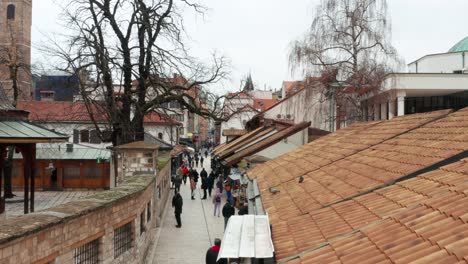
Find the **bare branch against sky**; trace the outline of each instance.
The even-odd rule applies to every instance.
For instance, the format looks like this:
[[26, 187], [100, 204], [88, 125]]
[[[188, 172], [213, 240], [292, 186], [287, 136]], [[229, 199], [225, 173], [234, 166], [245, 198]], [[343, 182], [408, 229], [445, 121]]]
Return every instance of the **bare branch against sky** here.
[[[223, 82], [226, 90], [238, 90], [242, 78], [246, 72], [251, 72], [254, 83], [261, 87], [280, 88], [282, 80], [292, 78], [288, 69], [288, 62], [287, 53], [291, 40], [296, 39], [309, 27], [314, 7], [318, 2], [317, 0], [293, 0], [289, 1], [279, 0], [239, 0], [235, 1], [219, 0], [203, 0], [203, 4], [210, 9], [204, 18], [186, 17], [186, 23], [192, 40], [191, 47], [191, 53], [195, 56], [209, 59], [213, 50], [217, 50], [219, 54], [227, 56], [231, 59], [234, 70], [230, 80]], [[427, 54], [445, 52], [458, 41], [468, 35], [468, 29], [466, 25], [466, 10], [468, 10], [468, 0], [389, 0], [389, 10], [393, 24], [393, 44], [407, 63]], [[33, 44], [40, 43], [43, 38], [42, 33], [47, 34], [64, 31], [60, 26], [59, 8], [56, 3], [63, 0], [42, 0], [34, 1], [33, 14]], [[33, 60], [37, 62], [40, 57], [35, 49], [33, 55]]]

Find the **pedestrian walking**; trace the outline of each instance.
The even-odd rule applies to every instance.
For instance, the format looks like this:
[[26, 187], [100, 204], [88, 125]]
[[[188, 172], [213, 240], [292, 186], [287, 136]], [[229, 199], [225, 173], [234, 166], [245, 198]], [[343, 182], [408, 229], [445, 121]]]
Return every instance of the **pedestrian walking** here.
[[200, 171], [201, 183], [201, 187], [203, 190], [203, 196], [202, 200], [205, 200], [207, 197], [208, 182], [208, 178], [207, 173], [204, 168], [203, 168], [201, 172]]
[[208, 149], [206, 149], [205, 152], [205, 158], [208, 158]]
[[176, 227], [179, 228], [182, 226], [181, 220], [182, 208], [183, 204], [183, 200], [179, 192], [176, 191], [176, 192], [172, 200], [172, 207], [176, 208], [175, 209], [174, 214], [175, 212], [175, 216], [177, 223]]
[[214, 216], [216, 216], [220, 217], [221, 206], [222, 196], [218, 189], [217, 189], [212, 199], [212, 201], [214, 205]]
[[248, 215], [248, 204], [246, 203], [244, 203], [240, 208], [238, 212], [238, 215]]
[[190, 178], [191, 195], [191, 200], [195, 200], [195, 194], [196, 186], [196, 182], [195, 182], [193, 177]]
[[181, 192], [180, 191], [180, 187], [182, 183], [183, 179], [183, 176], [181, 174], [177, 174], [179, 175], [176, 175], [175, 182], [175, 193]]
[[199, 158], [197, 154], [195, 156], [195, 167], [198, 167], [199, 162]]
[[218, 188], [220, 193], [224, 192], [223, 191], [223, 183], [221, 178], [219, 178], [216, 184], [217, 188]]
[[189, 153], [188, 155], [188, 165], [189, 167], [193, 167], [193, 158]]
[[231, 201], [232, 196], [231, 193], [232, 185], [230, 184], [232, 184], [230, 180], [229, 182], [229, 179], [225, 181], [225, 185], [226, 195], [228, 201]]
[[194, 179], [195, 183], [198, 183], [199, 174], [198, 174], [197, 170], [196, 170], [192, 168], [190, 173], [190, 177], [192, 177]]
[[212, 190], [214, 186], [214, 180], [215, 180], [213, 171], [211, 171], [208, 177], [208, 193], [210, 198], [211, 196]]
[[184, 185], [186, 184], [189, 172], [189, 168], [188, 170], [187, 166], [185, 166], [182, 168], [183, 178]]
[[207, 264], [227, 264], [227, 260], [225, 259], [220, 259], [219, 261], [217, 260], [219, 253], [221, 245], [221, 239], [217, 238], [215, 238], [214, 242], [214, 246], [211, 247], [207, 250], [205, 262]]
[[227, 200], [224, 206], [223, 207], [222, 212], [224, 219], [224, 229], [226, 229], [228, 221], [231, 216], [235, 214], [235, 210], [234, 208], [228, 200]]
[[204, 158], [203, 155], [200, 155], [200, 166], [203, 167]]

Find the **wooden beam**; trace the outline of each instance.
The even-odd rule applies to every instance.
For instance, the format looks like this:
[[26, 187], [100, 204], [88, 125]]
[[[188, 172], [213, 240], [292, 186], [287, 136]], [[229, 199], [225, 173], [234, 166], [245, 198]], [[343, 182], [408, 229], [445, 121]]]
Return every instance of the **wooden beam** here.
[[6, 152], [6, 148], [8, 148], [4, 145], [0, 145], [0, 215], [1, 214], [5, 212], [5, 197], [1, 195], [2, 194], [1, 189], [2, 191], [2, 182], [4, 166]]
[[34, 212], [35, 196], [35, 172], [36, 148], [36, 144], [32, 144], [30, 147], [30, 155], [29, 160], [28, 158], [30, 164], [29, 165], [31, 173], [30, 175], [31, 179], [31, 185], [30, 190], [31, 194], [30, 199], [30, 212]]
[[24, 186], [24, 214], [28, 214], [29, 212], [29, 187], [30, 171], [31, 173], [30, 167], [30, 163], [29, 159], [30, 155], [30, 150], [28, 145], [23, 145], [20, 147], [23, 158], [23, 166]]

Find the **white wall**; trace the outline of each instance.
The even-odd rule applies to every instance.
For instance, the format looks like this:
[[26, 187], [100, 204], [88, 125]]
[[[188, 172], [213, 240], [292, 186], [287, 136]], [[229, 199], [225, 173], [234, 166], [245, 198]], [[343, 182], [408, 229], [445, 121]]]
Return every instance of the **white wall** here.
[[259, 90], [255, 90], [250, 92], [252, 98], [257, 99], [272, 99], [272, 91], [265, 91]]
[[259, 155], [272, 159], [277, 157], [283, 154], [291, 151], [303, 145], [308, 143], [308, 128], [307, 128], [303, 130], [293, 135], [292, 135], [285, 140], [283, 140], [255, 154], [255, 155]]
[[[431, 55], [426, 56], [408, 65], [408, 72], [413, 73], [453, 73], [453, 71], [457, 71], [463, 69], [468, 70], [468, 52], [457, 52], [455, 53], [447, 53]], [[465, 54], [465, 64], [463, 67], [463, 54]]]
[[[47, 128], [55, 131], [59, 133], [65, 134], [70, 136], [68, 140], [71, 143], [73, 143], [73, 129], [82, 130], [88, 129], [89, 130], [94, 130], [95, 126], [90, 123], [83, 123], [61, 122], [59, 123], [55, 122], [51, 122], [41, 123], [37, 122], [38, 124]], [[163, 133], [163, 140], [167, 142], [172, 144], [176, 144], [177, 136], [177, 126], [172, 126], [173, 134], [173, 139], [171, 142], [171, 126], [167, 126], [156, 124], [144, 124], [145, 132], [151, 133], [150, 134], [158, 139], [158, 133]], [[95, 144], [85, 143], [79, 143], [86, 146], [99, 147], [104, 147], [109, 145], [110, 143]], [[102, 129], [105, 129], [104, 125], [99, 127]]]
[[311, 121], [311, 127], [329, 131], [329, 114], [330, 104], [329, 100], [325, 97], [321, 91], [310, 89], [305, 89], [300, 92], [284, 100], [264, 113], [264, 117], [270, 119], [278, 119], [278, 115], [281, 115], [280, 119], [286, 119], [289, 114], [292, 120], [297, 124], [306, 121]]
[[231, 117], [228, 121], [225, 121], [221, 123], [221, 144], [226, 142], [226, 137], [222, 135], [224, 129], [234, 128], [235, 129], [243, 129], [245, 128], [244, 123], [245, 123], [252, 119], [253, 115], [258, 114], [252, 110], [248, 110], [250, 111], [244, 111], [237, 113]]
[[468, 74], [403, 74], [394, 74], [388, 75], [384, 81], [384, 90], [399, 89], [406, 90], [407, 96], [413, 96], [410, 90], [420, 90], [424, 93], [417, 96], [424, 96], [425, 93], [428, 96], [435, 95], [444, 95], [468, 89]]
[[145, 124], [144, 126], [145, 132], [149, 133], [151, 135], [156, 138], [159, 138], [158, 135], [160, 133], [164, 134], [162, 140], [173, 145], [177, 144], [177, 126], [168, 126], [152, 124]]

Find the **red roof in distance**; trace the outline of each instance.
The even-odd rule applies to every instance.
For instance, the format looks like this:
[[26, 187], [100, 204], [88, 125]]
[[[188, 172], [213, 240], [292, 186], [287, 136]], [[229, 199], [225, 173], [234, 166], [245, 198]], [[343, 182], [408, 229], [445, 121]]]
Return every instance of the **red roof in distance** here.
[[[88, 113], [86, 106], [83, 102], [46, 101], [19, 101], [17, 104], [17, 108], [30, 112], [29, 117], [29, 121], [63, 122], [90, 122], [92, 121]], [[147, 123], [174, 124], [180, 124], [180, 123], [168, 117], [158, 113], [154, 112], [145, 115], [144, 122]], [[104, 111], [100, 112], [97, 105], [92, 105], [95, 109], [94, 113], [94, 117], [97, 122], [107, 122], [107, 117]]]

